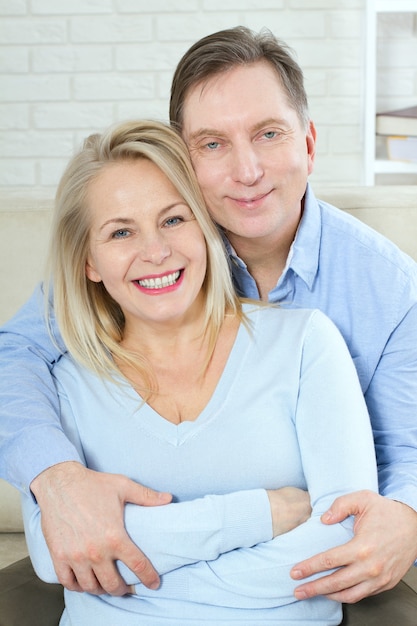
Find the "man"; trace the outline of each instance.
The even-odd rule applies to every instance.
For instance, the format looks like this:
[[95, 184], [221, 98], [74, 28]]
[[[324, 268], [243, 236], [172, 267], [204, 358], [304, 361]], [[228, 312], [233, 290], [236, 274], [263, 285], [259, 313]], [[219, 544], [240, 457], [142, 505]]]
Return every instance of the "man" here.
[[[393, 587], [417, 558], [417, 265], [380, 236], [343, 213], [316, 200], [307, 182], [314, 165], [316, 130], [309, 117], [302, 72], [284, 46], [267, 34], [259, 37], [240, 27], [212, 35], [197, 42], [183, 57], [174, 76], [171, 98], [171, 122], [178, 127], [188, 146], [209, 210], [224, 232], [236, 286], [242, 294], [292, 307], [320, 308], [339, 326], [354, 359], [372, 422], [379, 465], [381, 496], [367, 493], [350, 494], [336, 501], [322, 522], [331, 524], [355, 514], [355, 538], [345, 545], [313, 557], [293, 569], [292, 576], [300, 581], [297, 598], [323, 594], [348, 604]], [[56, 397], [47, 370], [60, 353], [48, 338], [34, 301], [4, 328], [2, 358], [7, 365], [2, 381], [1, 475], [21, 488], [31, 489], [42, 510], [44, 531], [60, 581], [70, 589], [119, 594], [127, 592], [112, 563], [121, 558], [147, 585], [156, 587], [159, 579], [147, 560], [130, 544], [122, 525], [124, 503], [165, 504], [170, 496], [154, 494], [120, 476], [97, 475], [81, 466], [77, 455], [59, 428]], [[311, 573], [341, 568], [317, 581], [302, 584], [302, 579]]]

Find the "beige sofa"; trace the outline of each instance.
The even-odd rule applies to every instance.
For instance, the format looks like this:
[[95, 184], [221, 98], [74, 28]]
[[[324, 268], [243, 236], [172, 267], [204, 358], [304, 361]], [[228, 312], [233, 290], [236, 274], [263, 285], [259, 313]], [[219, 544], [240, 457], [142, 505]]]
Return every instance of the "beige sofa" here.
[[[51, 198], [39, 197], [16, 190], [0, 195], [0, 292], [2, 296], [0, 302], [0, 323], [6, 321], [27, 298], [42, 275], [43, 262], [46, 249], [52, 202]], [[391, 239], [405, 251], [417, 260], [417, 186], [386, 186], [382, 187], [360, 187], [316, 189], [316, 195], [351, 213]], [[0, 480], [0, 568], [20, 559], [27, 554], [22, 528], [18, 492]], [[405, 579], [417, 592], [417, 570], [412, 569]]]

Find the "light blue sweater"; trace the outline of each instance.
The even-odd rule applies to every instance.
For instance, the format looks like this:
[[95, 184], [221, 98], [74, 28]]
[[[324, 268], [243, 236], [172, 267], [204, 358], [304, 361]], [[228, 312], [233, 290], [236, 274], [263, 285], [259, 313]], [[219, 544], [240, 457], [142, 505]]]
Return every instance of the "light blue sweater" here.
[[[175, 503], [163, 507], [147, 508], [130, 505], [126, 507], [126, 528], [163, 577], [159, 591], [149, 591], [122, 564], [118, 564], [128, 584], [136, 584], [136, 595], [120, 598], [66, 592], [66, 608], [60, 626], [198, 626], [208, 622], [217, 626], [270, 624], [338, 624], [342, 618], [339, 604], [321, 597], [297, 603], [292, 593], [296, 584], [288, 575], [293, 563], [352, 538], [352, 520], [332, 526], [321, 525], [319, 517], [338, 495], [360, 489], [377, 489], [375, 458], [371, 429], [357, 375], [344, 342], [331, 321], [318, 311], [292, 311], [248, 306], [252, 329], [251, 334], [242, 324], [222, 376], [211, 399], [195, 421], [173, 425], [144, 404], [129, 385], [104, 382], [65, 356], [53, 370], [60, 398], [63, 427], [88, 466], [101, 471], [121, 473], [155, 489], [173, 492]], [[271, 516], [266, 489], [292, 486], [309, 489], [314, 513], [310, 520], [293, 531], [272, 539]], [[23, 496], [24, 521], [29, 549], [37, 574], [49, 582], [57, 581], [41, 529], [39, 509], [31, 497]]]

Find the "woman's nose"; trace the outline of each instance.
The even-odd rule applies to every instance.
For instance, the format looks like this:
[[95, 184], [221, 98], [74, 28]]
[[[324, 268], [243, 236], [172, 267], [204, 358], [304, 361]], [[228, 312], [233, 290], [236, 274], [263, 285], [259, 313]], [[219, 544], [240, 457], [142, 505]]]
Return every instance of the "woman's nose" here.
[[149, 235], [142, 238], [140, 252], [141, 259], [156, 265], [160, 265], [171, 253], [170, 247], [162, 234], [158, 233], [158, 234]]

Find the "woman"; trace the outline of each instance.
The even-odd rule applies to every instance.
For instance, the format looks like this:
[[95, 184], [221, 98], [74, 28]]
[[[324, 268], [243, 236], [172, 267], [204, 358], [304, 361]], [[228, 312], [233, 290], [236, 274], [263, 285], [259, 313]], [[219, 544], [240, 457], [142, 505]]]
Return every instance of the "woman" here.
[[[155, 489], [172, 493], [175, 501], [161, 508], [126, 507], [125, 527], [162, 575], [162, 585], [156, 592], [145, 588], [125, 566], [118, 564], [133, 593], [122, 598], [66, 591], [66, 608], [60, 624], [113, 626], [214, 623], [219, 626], [232, 624], [295, 623], [339, 624], [342, 616], [339, 604], [321, 597], [298, 603], [292, 595], [296, 584], [288, 575], [292, 565], [311, 554], [351, 539], [353, 520], [330, 526], [322, 525], [319, 518], [336, 496], [353, 490], [378, 488], [372, 436], [364, 401], [348, 351], [333, 324], [319, 311], [290, 311], [239, 300], [234, 293], [221, 240], [207, 213], [183, 142], [172, 129], [154, 122], [131, 122], [89, 139], [68, 166], [58, 189], [49, 260], [49, 287], [53, 287], [54, 311], [69, 353], [53, 369], [60, 400], [62, 425], [89, 467], [101, 471], [121, 473]], [[31, 498], [24, 498], [23, 507], [28, 548], [39, 576], [51, 582], [57, 581], [41, 529], [39, 509]], [[287, 516], [284, 497], [296, 498]], [[309, 490], [312, 516], [305, 498], [300, 490]]]

